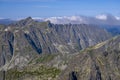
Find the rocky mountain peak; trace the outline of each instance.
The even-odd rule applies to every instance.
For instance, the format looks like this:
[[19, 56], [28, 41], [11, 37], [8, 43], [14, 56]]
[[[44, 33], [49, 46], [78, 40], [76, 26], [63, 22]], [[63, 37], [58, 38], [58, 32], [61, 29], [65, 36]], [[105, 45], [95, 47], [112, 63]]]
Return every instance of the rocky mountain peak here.
[[30, 25], [34, 23], [35, 22], [31, 17], [27, 17], [27, 18], [21, 20], [12, 24], [10, 24], [11, 26], [22, 27]]
[[28, 20], [32, 20], [32, 16], [31, 18], [30, 16], [25, 19], [25, 20], [30, 21]]

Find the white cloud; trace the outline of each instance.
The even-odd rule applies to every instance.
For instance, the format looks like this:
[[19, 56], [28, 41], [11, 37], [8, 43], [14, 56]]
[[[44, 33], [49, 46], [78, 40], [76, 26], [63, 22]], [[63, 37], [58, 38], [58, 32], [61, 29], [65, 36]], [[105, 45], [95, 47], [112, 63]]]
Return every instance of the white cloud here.
[[18, 21], [26, 18], [27, 17], [22, 17], [20, 18], [14, 19]]
[[[99, 15], [94, 17], [80, 16], [66, 16], [52, 17], [45, 18], [37, 17], [31, 17], [35, 20], [40, 21], [48, 21], [48, 19], [51, 23], [58, 24], [70, 24], [68, 23], [75, 24], [114, 24], [110, 22], [112, 21], [116, 23], [113, 23], [117, 25], [120, 24], [120, 17], [116, 16], [108, 15]], [[15, 19], [17, 20], [26, 19], [24, 18], [17, 18], [19, 19]]]
[[66, 16], [62, 16], [64, 17], [52, 17], [44, 19], [45, 21], [49, 21], [48, 20], [52, 22], [52, 23], [59, 24], [65, 24], [69, 23], [78, 24], [83, 23], [87, 23], [85, 19], [83, 18], [85, 17], [77, 16], [68, 16], [70, 17]]
[[114, 17], [118, 20], [120, 20], [120, 17], [116, 16]]
[[98, 19], [103, 20], [107, 20], [107, 16], [105, 15], [99, 15], [95, 17]]
[[44, 18], [38, 17], [32, 17], [32, 19], [40, 19], [40, 20]]
[[59, 20], [63, 18], [59, 17], [49, 17], [51, 18], [46, 18], [45, 21], [49, 21], [48, 20], [52, 22], [53, 23], [59, 23]]

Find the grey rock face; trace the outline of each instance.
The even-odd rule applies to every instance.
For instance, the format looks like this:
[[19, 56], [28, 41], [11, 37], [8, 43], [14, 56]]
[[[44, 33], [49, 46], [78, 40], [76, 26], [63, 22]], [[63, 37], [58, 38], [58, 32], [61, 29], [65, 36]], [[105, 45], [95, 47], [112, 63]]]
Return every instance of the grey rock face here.
[[[101, 28], [99, 28], [93, 25], [79, 24], [52, 24], [48, 21], [49, 22], [37, 22], [31, 19], [33, 18], [30, 17], [28, 18], [20, 21], [10, 25], [8, 27], [2, 28], [1, 27], [0, 36], [0, 67], [4, 66], [5, 69], [10, 68], [16, 65], [20, 66], [24, 66], [30, 61], [28, 60], [34, 59], [34, 57], [40, 54], [59, 53], [74, 53], [78, 51], [94, 45], [98, 43], [106, 40], [110, 38], [111, 36], [109, 33]], [[11, 63], [13, 64], [8, 64]]]
[[78, 54], [73, 56], [73, 57], [69, 62], [68, 66], [63, 73], [60, 74], [62, 74], [60, 79], [65, 80], [119, 80], [120, 78], [120, 62], [119, 64], [120, 58], [119, 59], [120, 51], [120, 44], [119, 46], [120, 40], [120, 36], [113, 38], [112, 39], [98, 44], [92, 47], [90, 47], [86, 49], [82, 52], [81, 52]]
[[13, 50], [14, 41], [13, 43], [14, 39], [14, 36], [12, 32], [8, 31], [9, 32], [1, 32], [0, 39], [1, 39], [0, 42], [0, 54], [1, 52], [0, 57], [1, 57], [0, 60], [0, 66], [5, 65], [5, 63], [9, 62], [11, 59], [12, 58], [14, 49]]

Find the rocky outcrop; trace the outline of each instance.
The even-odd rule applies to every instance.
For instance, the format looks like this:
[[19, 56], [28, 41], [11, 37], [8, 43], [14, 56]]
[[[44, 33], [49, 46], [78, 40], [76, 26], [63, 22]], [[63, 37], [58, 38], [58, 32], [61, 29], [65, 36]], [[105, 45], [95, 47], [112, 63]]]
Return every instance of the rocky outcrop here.
[[[119, 44], [120, 40], [120, 36], [113, 38], [107, 41], [100, 43], [95, 46], [88, 48], [82, 52], [81, 52], [78, 54], [73, 56], [73, 57], [69, 62], [68, 66], [67, 67], [64, 72], [60, 74], [62, 74], [60, 79], [65, 80], [119, 80], [120, 78], [120, 63], [119, 65], [120, 57], [119, 59], [120, 51], [120, 46]], [[71, 77], [70, 75], [71, 73]]]
[[0, 37], [0, 58], [1, 56], [0, 61], [0, 66], [6, 65], [4, 64], [8, 62], [12, 59], [10, 58], [12, 58], [14, 49], [13, 50], [14, 41], [13, 43], [14, 39], [14, 36], [12, 32], [8, 31], [9, 32], [1, 32]]

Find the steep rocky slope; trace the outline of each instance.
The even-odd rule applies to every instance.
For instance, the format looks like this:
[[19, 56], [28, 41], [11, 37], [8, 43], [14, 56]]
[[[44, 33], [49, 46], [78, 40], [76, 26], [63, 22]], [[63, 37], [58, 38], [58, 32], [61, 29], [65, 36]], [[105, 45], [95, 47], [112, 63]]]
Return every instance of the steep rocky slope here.
[[7, 68], [11, 68], [16, 65], [20, 66], [18, 67], [24, 66], [32, 59], [33, 59], [40, 54], [48, 54], [53, 53], [51, 54], [60, 53], [74, 53], [93, 45], [106, 40], [112, 36], [106, 31], [93, 25], [79, 24], [66, 24], [64, 25], [52, 24], [48, 21], [49, 22], [38, 22], [34, 21], [31, 17], [29, 17], [25, 19], [10, 25], [6, 27], [2, 26], [0, 26], [1, 27], [0, 36], [0, 57], [0, 67], [5, 66], [3, 67], [6, 71]]
[[119, 64], [120, 60], [120, 36], [116, 37], [113, 38], [113, 39], [100, 43], [95, 46], [88, 48], [82, 52], [81, 52], [73, 57], [69, 62], [68, 65], [68, 67], [61, 73], [60, 78], [59, 80], [119, 80], [120, 78], [120, 62]]
[[25, 67], [23, 68], [19, 68], [16, 66], [15, 68], [8, 70], [5, 72], [1, 73], [5, 80], [119, 80], [120, 78], [120, 62], [119, 64], [120, 58], [120, 36], [118, 36], [100, 43], [94, 46], [92, 46], [86, 49], [74, 54], [69, 54], [69, 55], [65, 53], [64, 55], [59, 54], [41, 55], [40, 57], [33, 60]]

